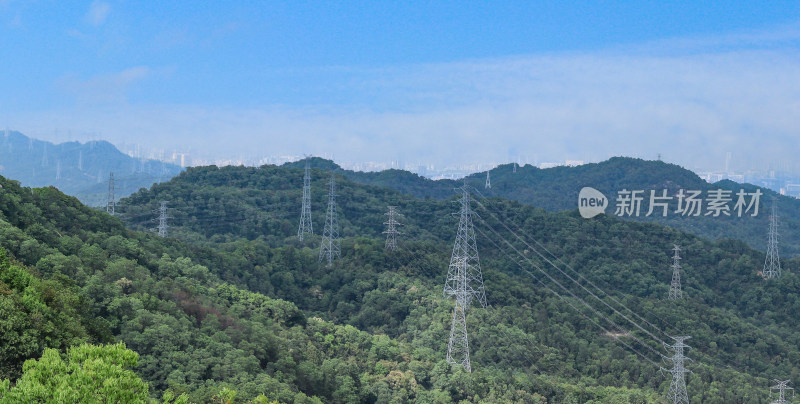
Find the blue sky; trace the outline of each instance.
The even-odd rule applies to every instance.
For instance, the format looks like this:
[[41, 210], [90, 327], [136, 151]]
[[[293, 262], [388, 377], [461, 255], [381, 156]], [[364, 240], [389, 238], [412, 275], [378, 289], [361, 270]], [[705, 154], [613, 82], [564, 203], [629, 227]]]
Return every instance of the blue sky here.
[[575, 2], [302, 2], [232, 1], [210, 2], [79, 2], [0, 0], [0, 124], [43, 138], [101, 138], [205, 156], [228, 157], [314, 153], [351, 161], [396, 160], [450, 164], [506, 161], [517, 154], [539, 162], [572, 159], [598, 160], [617, 154], [665, 158], [696, 169], [724, 159], [725, 151], [734, 151], [734, 161], [758, 168], [770, 160], [791, 161], [800, 149], [800, 1], [657, 2]]

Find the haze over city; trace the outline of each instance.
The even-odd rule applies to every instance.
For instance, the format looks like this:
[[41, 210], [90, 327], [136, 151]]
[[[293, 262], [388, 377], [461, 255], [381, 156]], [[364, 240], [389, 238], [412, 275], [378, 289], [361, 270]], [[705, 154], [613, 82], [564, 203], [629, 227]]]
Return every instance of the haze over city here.
[[320, 155], [350, 162], [403, 162], [410, 166], [483, 166], [521, 160], [531, 162], [600, 161], [614, 155], [664, 159], [695, 170], [722, 170], [729, 151], [731, 169], [800, 171], [796, 161], [800, 124], [800, 7], [797, 2], [681, 4], [640, 7], [627, 3], [531, 5], [521, 1], [490, 5], [424, 4], [314, 4], [298, 5], [247, 3], [201, 5], [189, 1], [147, 5], [99, 1], [83, 3], [0, 1], [0, 38], [4, 59], [0, 84], [0, 124], [38, 138], [55, 141], [105, 139], [119, 146], [136, 144], [143, 150], [188, 153], [199, 162], [256, 161], [272, 156]]

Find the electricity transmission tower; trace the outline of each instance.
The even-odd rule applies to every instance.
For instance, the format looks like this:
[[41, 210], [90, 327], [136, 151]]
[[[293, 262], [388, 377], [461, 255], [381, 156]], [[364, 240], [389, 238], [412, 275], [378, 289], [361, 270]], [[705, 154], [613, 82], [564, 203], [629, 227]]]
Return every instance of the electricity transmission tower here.
[[338, 222], [338, 217], [336, 207], [335, 179], [332, 173], [329, 183], [328, 204], [326, 219], [324, 226], [322, 242], [320, 247], [319, 262], [327, 261], [327, 266], [332, 265], [333, 260], [340, 257], [340, 244]]
[[780, 261], [778, 251], [778, 239], [777, 228], [778, 224], [777, 205], [777, 199], [773, 197], [769, 222], [768, 241], [767, 252], [764, 267], [762, 272], [764, 279], [779, 278], [781, 277], [781, 272]]
[[684, 349], [691, 348], [683, 342], [691, 337], [687, 336], [682, 336], [678, 337], [672, 337], [675, 341], [675, 345], [665, 345], [669, 348], [673, 350], [673, 357], [665, 357], [666, 360], [671, 361], [673, 365], [672, 369], [662, 369], [660, 370], [668, 372], [672, 375], [672, 379], [667, 397], [667, 401], [673, 404], [689, 404], [689, 400], [686, 385], [685, 374], [691, 372], [684, 367], [684, 361], [691, 361], [691, 359], [685, 356]]
[[[461, 188], [462, 193], [459, 224], [444, 289], [444, 296], [455, 296], [462, 290], [459, 282], [463, 279], [467, 282], [463, 283], [467, 289], [467, 303], [470, 303], [472, 298], [477, 298], [483, 308], [487, 307], [483, 281], [472, 218], [473, 213], [471, 209], [471, 197], [466, 185]], [[463, 273], [463, 277], [458, 274]]]
[[[469, 304], [469, 299], [467, 290], [466, 281], [460, 282], [461, 290], [456, 295], [455, 304], [454, 308], [447, 354], [447, 362], [451, 364], [457, 364], [462, 366], [469, 372], [471, 372], [471, 367], [469, 351], [468, 336], [466, 326], [466, 310]], [[458, 268], [466, 268], [463, 264]], [[464, 275], [461, 279], [465, 279]]]
[[485, 185], [485, 189], [490, 189], [491, 187], [490, 173], [488, 170], [487, 172]]
[[673, 269], [672, 278], [669, 291], [669, 299], [674, 300], [681, 299], [682, 295], [680, 273], [681, 266], [680, 261], [681, 260], [680, 253], [680, 246], [675, 245], [673, 251], [674, 251], [673, 262], [671, 268]]
[[159, 224], [157, 228], [158, 236], [161, 237], [167, 237], [167, 231], [168, 227], [167, 222], [168, 217], [167, 214], [167, 201], [161, 201], [159, 211]]
[[772, 401], [771, 404], [791, 404], [791, 402], [786, 399], [786, 390], [792, 390], [792, 396], [794, 396], [793, 392], [794, 388], [788, 387], [790, 380], [774, 380], [777, 384], [770, 389], [771, 392], [777, 390], [779, 395], [778, 399], [776, 401]]
[[111, 172], [109, 176], [107, 203], [106, 210], [108, 214], [115, 215], [115, 181], [113, 172]]
[[304, 183], [303, 188], [302, 205], [300, 222], [298, 230], [298, 239], [302, 241], [305, 233], [313, 235], [313, 229], [311, 217], [310, 198], [310, 168], [307, 160], [305, 167]]
[[385, 246], [385, 249], [392, 251], [397, 251], [397, 244], [396, 235], [401, 234], [395, 227], [402, 224], [396, 221], [396, 216], [401, 215], [396, 212], [396, 206], [388, 206], [388, 212], [384, 214], [388, 216], [388, 221], [383, 223], [387, 226], [387, 230], [382, 233], [387, 235]]
[[477, 299], [483, 309], [487, 306], [474, 229], [470, 202], [471, 198], [466, 184], [462, 188], [460, 216], [459, 224], [444, 289], [444, 295], [448, 297], [454, 297], [455, 301], [447, 357], [448, 363], [462, 365], [467, 371], [471, 372], [468, 338], [466, 327], [466, 312], [473, 299]]

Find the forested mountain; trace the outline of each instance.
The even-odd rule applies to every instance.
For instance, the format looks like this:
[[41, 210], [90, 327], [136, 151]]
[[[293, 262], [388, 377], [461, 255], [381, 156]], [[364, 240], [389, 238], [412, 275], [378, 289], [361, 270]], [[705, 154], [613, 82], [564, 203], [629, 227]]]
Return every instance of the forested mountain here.
[[107, 199], [109, 173], [115, 173], [115, 192], [117, 198], [123, 197], [155, 183], [167, 180], [180, 172], [181, 168], [175, 165], [154, 160], [133, 158], [121, 152], [111, 144], [105, 141], [92, 141], [87, 143], [69, 142], [58, 144], [34, 139], [15, 131], [3, 131], [3, 136], [0, 140], [0, 175], [19, 181], [24, 185], [33, 187], [54, 186], [63, 192], [78, 197], [83, 203], [93, 206], [105, 206]]
[[[576, 212], [550, 213], [534, 206], [478, 196], [474, 203], [479, 246], [490, 309], [472, 308], [468, 317], [474, 372], [467, 375], [444, 364], [452, 306], [441, 293], [457, 219], [450, 214], [458, 209], [454, 200], [421, 199], [385, 188], [361, 185], [337, 175], [343, 258], [329, 268], [317, 264], [319, 236], [296, 240], [303, 173], [301, 168], [265, 166], [259, 168], [213, 167], [192, 168], [170, 181], [139, 192], [121, 202], [122, 219], [134, 229], [147, 230], [153, 226], [154, 211], [161, 200], [169, 201], [172, 242], [205, 251], [191, 256], [220, 279], [242, 289], [293, 302], [304, 315], [354, 327], [397, 343], [412, 358], [424, 358], [433, 368], [411, 368], [418, 392], [406, 399], [426, 401], [427, 392], [442, 393], [441, 400], [484, 401], [492, 391], [524, 395], [506, 400], [528, 400], [538, 394], [551, 402], [659, 402], [670, 381], [658, 369], [670, 335], [692, 335], [690, 393], [698, 403], [768, 403], [770, 378], [795, 378], [798, 374], [798, 321], [792, 314], [800, 308], [796, 260], [785, 261], [783, 278], [765, 282], [759, 275], [765, 255], [736, 240], [710, 241], [657, 224], [625, 221], [610, 215], [583, 220]], [[397, 205], [404, 223], [401, 252], [384, 252], [382, 234], [386, 205]], [[681, 244], [685, 252], [683, 263], [684, 301], [667, 301], [672, 244]], [[316, 234], [321, 232], [329, 171], [312, 169], [312, 213]], [[384, 402], [356, 381], [358, 400]], [[450, 386], [434, 381], [433, 373], [448, 370]], [[596, 299], [577, 284], [598, 286]], [[545, 248], [563, 261], [536, 255]], [[386, 375], [384, 368], [367, 371]], [[519, 233], [527, 244], [513, 237]]]
[[[148, 382], [153, 395], [186, 393], [192, 402], [208, 402], [214, 397], [237, 395], [242, 401], [264, 393], [281, 402], [355, 402], [361, 398], [409, 395], [432, 398], [449, 395], [431, 385], [417, 387], [413, 369], [421, 368], [444, 387], [457, 375], [440, 365], [435, 373], [438, 357], [431, 363], [423, 351], [418, 356], [410, 345], [316, 318], [309, 318], [291, 303], [269, 298], [220, 281], [215, 272], [188, 257], [222, 268], [238, 268], [237, 263], [246, 257], [186, 245], [176, 240], [158, 238], [126, 230], [118, 219], [85, 207], [76, 200], [52, 188], [30, 189], [20, 187], [17, 182], [0, 179], [1, 245], [13, 258], [3, 257], [0, 267], [0, 350], [0, 379], [19, 381], [23, 360], [36, 358], [43, 348], [62, 349], [85, 342], [102, 343], [120, 340], [140, 355], [135, 370]], [[33, 398], [47, 390], [7, 391], [9, 384], [0, 382], [0, 402], [17, 402], [22, 397]], [[512, 402], [520, 393], [487, 393], [487, 397], [506, 394]], [[137, 363], [129, 358], [124, 363]]]
[[[541, 169], [528, 165], [518, 167], [515, 173], [512, 164], [502, 165], [490, 170], [491, 188], [485, 189], [486, 171], [467, 176], [466, 182], [486, 196], [495, 196], [531, 204], [552, 212], [578, 209], [578, 191], [587, 186], [600, 190], [610, 201], [606, 214], [614, 215], [619, 190], [642, 190], [644, 199], [640, 216], [623, 216], [626, 219], [660, 223], [715, 240], [725, 238], [739, 239], [762, 251], [766, 249], [769, 208], [772, 198], [777, 198], [780, 227], [780, 252], [788, 257], [800, 256], [800, 200], [780, 195], [768, 189], [726, 180], [710, 185], [692, 172], [674, 164], [630, 158], [616, 157], [606, 161], [573, 167], [565, 166]], [[660, 216], [660, 210], [654, 211], [654, 215], [646, 216], [649, 204], [650, 190], [655, 190], [659, 196], [664, 189], [673, 198], [680, 189], [702, 191], [700, 198], [707, 198], [709, 191], [719, 189], [731, 191], [729, 206], [733, 208], [740, 190], [750, 193], [761, 188], [759, 215], [704, 216], [707, 212], [704, 208], [699, 217], [689, 217], [676, 213], [677, 199], [671, 199], [669, 213], [666, 217]], [[311, 166], [334, 170], [357, 183], [391, 188], [419, 198], [449, 199], [464, 181], [432, 180], [402, 170], [389, 170], [378, 172], [355, 172], [342, 169], [329, 161], [312, 157]], [[303, 167], [304, 161], [288, 163], [287, 167]]]
[[[477, 311], [471, 322], [491, 320], [503, 325], [487, 328], [474, 338], [476, 362], [488, 363], [471, 374], [447, 365], [442, 356], [450, 306], [440, 295], [439, 283], [415, 279], [413, 272], [437, 272], [442, 261], [439, 251], [424, 242], [412, 252], [386, 258], [378, 241], [366, 239], [349, 240], [362, 254], [347, 256], [350, 263], [333, 271], [317, 266], [314, 250], [289, 246], [264, 250], [259, 243], [237, 242], [214, 249], [126, 230], [118, 219], [90, 209], [53, 188], [23, 189], [17, 182], [0, 179], [1, 246], [9, 253], [0, 266], [0, 346], [3, 350], [0, 380], [0, 402], [45, 401], [57, 393], [76, 399], [89, 397], [138, 402], [148, 399], [135, 392], [143, 385], [124, 368], [131, 366], [149, 387], [146, 396], [163, 397], [166, 403], [179, 394], [193, 402], [248, 400], [262, 394], [280, 402], [451, 402], [455, 401], [530, 402], [573, 400], [630, 399], [642, 402], [656, 394], [629, 381], [572, 386], [575, 370], [536, 374], [525, 364], [535, 360], [518, 339], [534, 338], [512, 323], [513, 313]], [[353, 315], [361, 311], [371, 333], [325, 320], [338, 317], [325, 310], [299, 310], [294, 304], [245, 289], [243, 277], [267, 287], [274, 283], [281, 292], [272, 295], [307, 296]], [[109, 372], [112, 384], [91, 391], [86, 365]], [[530, 346], [540, 352], [553, 351], [553, 355], [536, 360], [547, 361], [552, 368], [561, 368], [556, 349], [530, 342]], [[127, 347], [92, 348], [81, 343], [102, 344], [121, 340]], [[336, 304], [332, 295], [336, 289], [353, 296]], [[386, 270], [388, 260], [407, 269], [396, 272]], [[375, 302], [367, 305], [354, 297], [363, 293]], [[134, 390], [107, 388], [115, 384], [137, 386]], [[606, 349], [615, 349], [608, 340], [595, 341]], [[514, 368], [503, 369], [491, 362], [514, 364]], [[414, 322], [403, 321], [412, 307]], [[59, 359], [58, 352], [68, 350], [68, 360]], [[220, 278], [236, 279], [235, 285]], [[45, 347], [44, 357], [34, 362]]]

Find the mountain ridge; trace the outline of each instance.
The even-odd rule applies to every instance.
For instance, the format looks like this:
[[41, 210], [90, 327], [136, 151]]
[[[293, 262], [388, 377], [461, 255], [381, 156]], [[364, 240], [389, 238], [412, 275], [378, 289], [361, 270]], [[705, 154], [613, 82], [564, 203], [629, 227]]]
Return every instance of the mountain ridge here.
[[[766, 251], [768, 220], [768, 202], [776, 197], [781, 221], [781, 240], [792, 240], [780, 244], [781, 253], [788, 257], [800, 256], [800, 201], [765, 188], [723, 180], [711, 185], [691, 171], [674, 164], [624, 157], [614, 157], [609, 160], [572, 167], [564, 166], [542, 169], [528, 165], [519, 166], [514, 173], [513, 164], [501, 165], [489, 170], [492, 188], [484, 189], [486, 171], [470, 174], [462, 180], [433, 180], [405, 171], [393, 169], [376, 172], [356, 172], [344, 169], [330, 161], [317, 158], [309, 160], [313, 167], [331, 169], [358, 183], [387, 187], [420, 198], [448, 199], [455, 195], [455, 189], [466, 183], [485, 196], [505, 198], [531, 204], [552, 212], [577, 210], [578, 204], [578, 193], [584, 187], [596, 188], [610, 200], [605, 214], [614, 215], [618, 192], [624, 190], [642, 190], [646, 200], [651, 189], [659, 193], [665, 189], [672, 198], [668, 217], [652, 216], [646, 217], [646, 209], [637, 217], [622, 217], [627, 220], [656, 222], [716, 240], [724, 238], [733, 238], [746, 241], [751, 247]], [[722, 189], [731, 192], [732, 199], [740, 189], [750, 193], [761, 189], [759, 216], [729, 217], [689, 217], [676, 214], [677, 207], [674, 197], [680, 189], [702, 191], [704, 198], [711, 190]], [[283, 164], [287, 167], [303, 167], [306, 161]]]
[[109, 142], [102, 140], [83, 143], [72, 141], [56, 144], [51, 142], [34, 139], [16, 131], [5, 131], [0, 141], [0, 175], [20, 181], [23, 185], [35, 187], [54, 186], [66, 193], [77, 197], [84, 203], [91, 206], [106, 206], [109, 176], [112, 171], [115, 175], [115, 193], [117, 199], [172, 177], [180, 172], [181, 168], [173, 164], [150, 159], [137, 159], [124, 154]]

